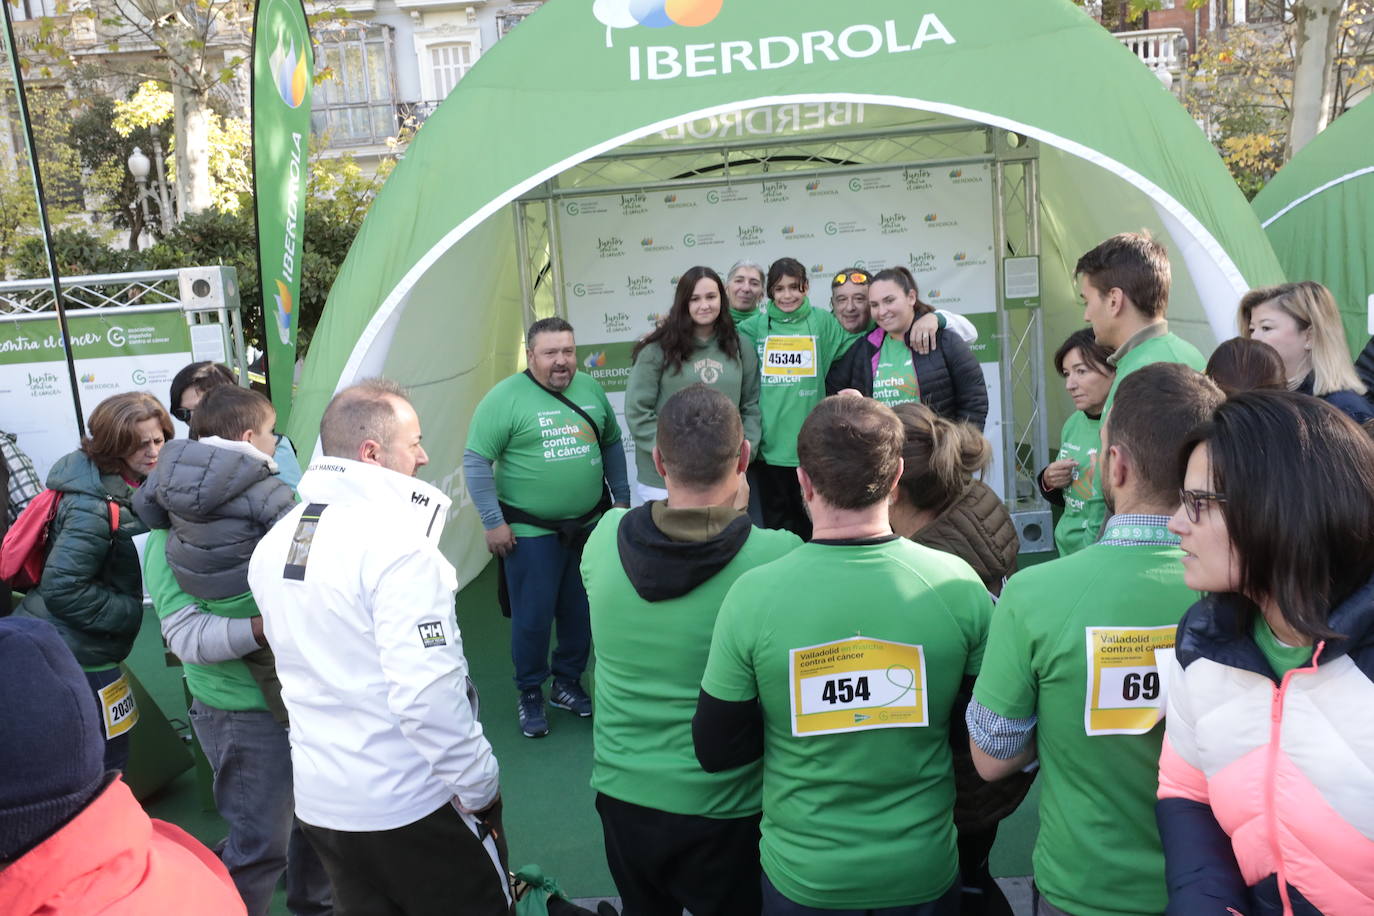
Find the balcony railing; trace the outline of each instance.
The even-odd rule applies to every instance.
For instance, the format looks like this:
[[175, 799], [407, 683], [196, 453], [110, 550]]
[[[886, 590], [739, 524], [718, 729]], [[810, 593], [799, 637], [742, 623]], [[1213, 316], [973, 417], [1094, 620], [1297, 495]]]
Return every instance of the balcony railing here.
[[1182, 70], [1187, 52], [1187, 43], [1184, 31], [1178, 28], [1167, 28], [1115, 33], [1115, 37], [1134, 53], [1152, 70], [1166, 70], [1175, 75]]

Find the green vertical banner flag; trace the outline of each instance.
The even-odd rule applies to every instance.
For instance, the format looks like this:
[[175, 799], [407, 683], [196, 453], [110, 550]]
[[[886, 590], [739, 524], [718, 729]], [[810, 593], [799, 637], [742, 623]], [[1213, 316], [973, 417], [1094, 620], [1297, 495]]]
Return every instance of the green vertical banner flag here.
[[302, 0], [261, 0], [256, 7], [253, 32], [252, 84], [252, 140], [259, 268], [268, 382], [280, 427], [284, 427], [291, 407], [299, 310], [314, 63], [313, 52]]

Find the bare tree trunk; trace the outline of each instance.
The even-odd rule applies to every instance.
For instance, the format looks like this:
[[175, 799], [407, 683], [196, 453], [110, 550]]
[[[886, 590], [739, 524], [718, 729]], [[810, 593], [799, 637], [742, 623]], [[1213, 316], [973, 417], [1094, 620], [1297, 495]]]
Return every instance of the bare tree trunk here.
[[1289, 159], [1327, 126], [1331, 109], [1334, 91], [1334, 65], [1341, 17], [1346, 0], [1303, 0], [1292, 7], [1296, 27], [1293, 96], [1289, 134], [1285, 158]]
[[177, 139], [176, 148], [178, 212], [185, 214], [200, 212], [210, 208], [212, 200], [209, 160], [209, 110], [205, 94], [177, 85], [173, 85], [175, 125]]

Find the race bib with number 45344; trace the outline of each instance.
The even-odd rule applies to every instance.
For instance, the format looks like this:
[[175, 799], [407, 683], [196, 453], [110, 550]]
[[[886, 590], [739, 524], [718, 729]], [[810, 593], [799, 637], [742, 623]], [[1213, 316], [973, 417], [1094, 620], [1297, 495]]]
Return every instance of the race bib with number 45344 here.
[[790, 336], [770, 335], [765, 339], [762, 372], [765, 377], [783, 377], [810, 378], [817, 376], [816, 351], [816, 338], [812, 336]]
[[792, 734], [798, 737], [877, 728], [922, 727], [928, 725], [926, 687], [923, 647], [858, 636], [790, 651]]

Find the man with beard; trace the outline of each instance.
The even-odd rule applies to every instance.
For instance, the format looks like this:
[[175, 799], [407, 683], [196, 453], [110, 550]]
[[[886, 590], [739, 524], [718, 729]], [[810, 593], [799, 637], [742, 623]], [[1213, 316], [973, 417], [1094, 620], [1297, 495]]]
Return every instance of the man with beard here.
[[1179, 539], [1165, 528], [1178, 505], [1182, 474], [1178, 451], [1191, 431], [1208, 420], [1225, 396], [1210, 380], [1182, 364], [1163, 362], [1141, 367], [1118, 385], [1115, 407], [1101, 426], [1101, 481], [1110, 514], [1101, 540], [1079, 552], [1013, 575], [1002, 594], [991, 625], [984, 661], [966, 714], [975, 765], [985, 780], [1001, 779], [1024, 768], [1038, 757], [1043, 771], [1039, 831], [1033, 861], [1038, 898], [1036, 916], [1119, 916], [1163, 913], [1167, 903], [1163, 855], [1154, 815], [1158, 763], [1163, 735], [1164, 697], [1154, 650], [1172, 651], [1178, 621], [1197, 597], [1184, 585]]
[[[535, 322], [527, 332], [527, 369], [496, 384], [478, 404], [470, 425], [463, 466], [469, 492], [483, 522], [488, 550], [502, 559], [512, 624], [512, 654], [519, 697], [518, 712], [523, 735], [537, 739], [549, 733], [542, 686], [553, 675], [550, 704], [588, 718], [593, 703], [579, 682], [589, 657], [591, 637], [587, 600], [578, 568], [589, 527], [613, 504], [627, 509], [630, 501], [625, 455], [615, 414], [598, 382], [577, 370], [573, 327], [561, 318], [548, 318]], [[551, 629], [557, 621], [558, 644], [550, 660]]]

